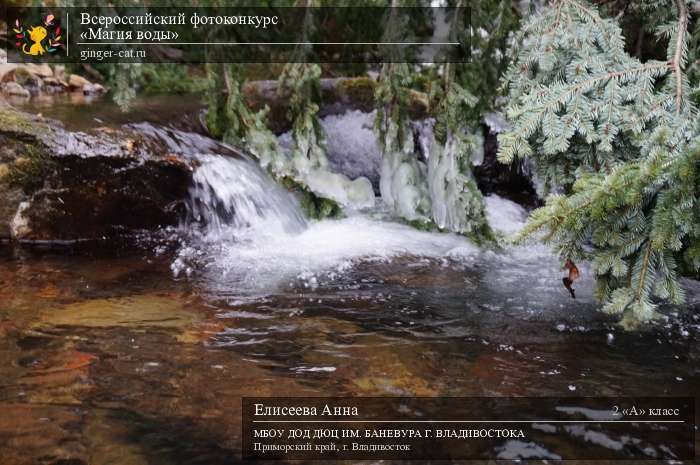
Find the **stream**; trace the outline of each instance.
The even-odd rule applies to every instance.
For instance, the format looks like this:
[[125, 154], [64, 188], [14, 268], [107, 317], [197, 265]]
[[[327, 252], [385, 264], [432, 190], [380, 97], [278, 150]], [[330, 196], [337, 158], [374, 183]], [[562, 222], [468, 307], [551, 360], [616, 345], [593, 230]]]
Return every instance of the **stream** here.
[[[187, 145], [173, 138], [169, 141], [199, 161], [188, 203], [188, 213], [180, 225], [134, 247], [76, 246], [58, 250], [0, 248], [0, 447], [2, 464], [236, 464], [241, 448], [241, 396], [696, 396], [700, 389], [699, 313], [700, 283], [686, 280], [688, 308], [662, 307], [663, 319], [638, 332], [625, 332], [597, 309], [590, 269], [584, 265], [575, 301], [563, 287], [560, 261], [544, 245], [509, 246], [499, 251], [483, 250], [460, 236], [419, 231], [392, 219], [385, 211], [350, 212], [340, 220], [306, 221], [294, 196], [275, 184], [252, 160], [228, 158], [196, 148], [196, 139], [177, 132]], [[138, 109], [109, 121], [111, 111], [97, 107], [91, 123], [84, 109], [66, 104], [37, 109], [75, 129], [104, 124], [131, 124], [149, 120], [148, 129], [166, 123], [150, 116], [171, 114], [187, 105], [173, 99], [158, 102], [159, 108]], [[507, 235], [522, 227], [527, 211], [505, 198], [487, 196], [488, 217], [493, 226]], [[357, 127], [358, 162], [350, 164], [360, 172], [377, 165], [370, 137], [354, 112], [345, 127]], [[328, 127], [343, 127], [335, 116]], [[611, 447], [601, 439], [594, 447]], [[161, 137], [172, 137], [173, 131], [162, 131]]]

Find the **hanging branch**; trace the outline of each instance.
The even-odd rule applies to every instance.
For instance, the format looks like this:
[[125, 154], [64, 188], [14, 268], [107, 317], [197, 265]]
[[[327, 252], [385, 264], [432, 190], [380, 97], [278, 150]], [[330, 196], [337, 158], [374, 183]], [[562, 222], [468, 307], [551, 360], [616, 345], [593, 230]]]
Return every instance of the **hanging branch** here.
[[682, 70], [683, 50], [685, 47], [685, 43], [688, 25], [688, 14], [686, 5], [684, 0], [675, 0], [677, 10], [678, 18], [676, 45], [674, 57], [672, 63], [676, 81], [676, 115], [680, 115], [683, 93], [683, 79]]
[[[699, 147], [696, 142], [698, 134], [692, 101], [684, 96], [686, 81], [684, 66], [689, 19], [685, 0], [675, 0], [678, 16], [669, 44], [667, 60], [642, 63], [625, 52], [622, 31], [615, 20], [601, 18], [595, 8], [577, 0], [557, 0], [558, 9], [546, 9], [531, 18], [527, 34], [523, 36], [506, 80], [509, 90], [508, 116], [513, 128], [499, 136], [499, 158], [508, 161], [517, 156], [528, 156], [539, 178], [558, 192], [548, 196], [545, 206], [534, 211], [517, 238], [521, 240], [541, 230], [541, 239], [553, 245], [562, 258], [589, 259], [597, 280], [596, 296], [603, 302], [602, 311], [622, 315], [623, 323], [630, 327], [654, 317], [659, 299], [680, 304], [684, 296], [678, 280], [680, 260], [691, 257], [686, 250], [700, 249], [696, 233]], [[553, 23], [557, 25], [551, 36], [544, 35]], [[581, 51], [580, 43], [597, 44]], [[666, 85], [655, 85], [663, 78]]]
[[[435, 139], [427, 160], [427, 185], [430, 198], [430, 217], [437, 228], [468, 236], [477, 243], [493, 245], [495, 237], [486, 220], [483, 196], [479, 190], [472, 172], [472, 166], [479, 163], [483, 157], [483, 139], [478, 123], [471, 122], [470, 113], [478, 102], [477, 98], [461, 85], [465, 78], [464, 73], [470, 76], [466, 70], [457, 68], [448, 62], [442, 66], [442, 79], [435, 79], [436, 106], [432, 109], [436, 120], [435, 127]], [[450, 30], [450, 40], [456, 40], [458, 32], [462, 27], [455, 13]], [[455, 8], [462, 7], [460, 1]]]

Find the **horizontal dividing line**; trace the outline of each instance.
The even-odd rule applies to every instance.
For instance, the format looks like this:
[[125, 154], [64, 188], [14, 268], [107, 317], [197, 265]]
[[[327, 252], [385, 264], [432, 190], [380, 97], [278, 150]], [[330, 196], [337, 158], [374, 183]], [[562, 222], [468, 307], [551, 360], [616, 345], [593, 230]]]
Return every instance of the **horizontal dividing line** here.
[[434, 420], [369, 420], [295, 420], [253, 420], [253, 423], [349, 423], [508, 423], [506, 424], [515, 423], [613, 423], [652, 423], [656, 424], [667, 423], [685, 423], [685, 420], [641, 420], [637, 421], [633, 420], [541, 420], [515, 420], [511, 421], [507, 420]]
[[78, 42], [77, 45], [223, 45], [242, 46], [249, 45], [395, 45], [404, 45], [408, 46], [417, 45], [435, 45], [439, 46], [446, 45], [460, 45], [460, 42], [354, 42], [350, 43], [344, 42], [244, 42], [242, 43], [232, 42], [144, 42]]

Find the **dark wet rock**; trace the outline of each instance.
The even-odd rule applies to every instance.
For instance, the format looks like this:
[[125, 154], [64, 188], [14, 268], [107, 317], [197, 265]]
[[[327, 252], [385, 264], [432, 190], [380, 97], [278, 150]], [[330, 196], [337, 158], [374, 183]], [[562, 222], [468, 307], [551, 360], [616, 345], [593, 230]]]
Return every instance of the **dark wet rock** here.
[[21, 190], [16, 188], [10, 188], [4, 185], [6, 183], [0, 183], [0, 205], [0, 240], [5, 240], [9, 239], [11, 235], [10, 228], [10, 224], [15, 215], [19, 205], [25, 198]]
[[102, 239], [141, 230], [154, 230], [164, 226], [175, 224], [181, 212], [181, 201], [185, 194], [188, 178], [182, 170], [173, 165], [163, 165], [158, 162], [148, 161], [137, 166], [123, 160], [105, 161], [103, 157], [83, 158], [70, 156], [64, 157], [45, 188], [38, 190], [26, 201], [21, 203], [10, 225], [13, 237], [18, 240], [42, 241], [92, 239]]
[[64, 92], [66, 89], [67, 84], [59, 79], [52, 77], [48, 77], [43, 79], [43, 87], [44, 93], [51, 95]]
[[536, 193], [526, 166], [519, 159], [508, 165], [499, 162], [496, 155], [498, 150], [497, 135], [490, 131], [488, 127], [484, 127], [484, 158], [481, 166], [475, 166], [473, 171], [479, 188], [484, 194], [497, 194], [530, 208], [538, 207], [541, 202]]
[[180, 217], [190, 180], [193, 162], [174, 144], [140, 133], [133, 128], [114, 129], [98, 128], [90, 133], [66, 131], [57, 123], [0, 106], [0, 238], [27, 242], [88, 240], [109, 238], [176, 224]]

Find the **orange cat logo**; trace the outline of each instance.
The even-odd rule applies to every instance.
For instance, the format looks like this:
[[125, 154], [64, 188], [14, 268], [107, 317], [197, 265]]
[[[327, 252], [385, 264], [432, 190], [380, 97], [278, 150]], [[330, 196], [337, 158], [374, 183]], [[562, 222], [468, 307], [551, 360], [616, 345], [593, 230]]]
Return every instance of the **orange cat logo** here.
[[55, 15], [49, 14], [44, 19], [41, 25], [24, 28], [18, 19], [15, 23], [14, 31], [16, 39], [16, 45], [24, 54], [32, 56], [41, 56], [47, 53], [55, 53], [61, 45], [61, 28], [54, 23]]

